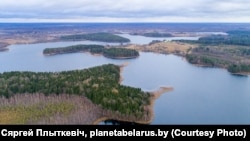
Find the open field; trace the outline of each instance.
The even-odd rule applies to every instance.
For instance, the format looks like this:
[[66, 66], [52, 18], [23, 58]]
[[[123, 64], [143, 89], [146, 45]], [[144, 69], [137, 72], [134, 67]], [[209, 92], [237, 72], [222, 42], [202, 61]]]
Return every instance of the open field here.
[[184, 43], [172, 41], [167, 41], [169, 42], [162, 42], [156, 43], [149, 45], [130, 45], [126, 46], [126, 48], [133, 49], [140, 51], [149, 52], [159, 53], [166, 54], [171, 54], [184, 55], [188, 53], [192, 49], [198, 47], [197, 45], [193, 44]]

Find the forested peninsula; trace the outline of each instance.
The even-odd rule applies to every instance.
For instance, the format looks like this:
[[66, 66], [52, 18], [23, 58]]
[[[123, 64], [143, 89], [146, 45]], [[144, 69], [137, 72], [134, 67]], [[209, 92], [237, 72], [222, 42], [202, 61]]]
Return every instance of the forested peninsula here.
[[189, 62], [193, 64], [197, 64], [202, 66], [226, 68], [229, 72], [237, 74], [250, 74], [250, 31], [230, 31], [225, 35], [213, 35], [199, 38], [199, 40], [195, 41], [191, 41], [183, 40], [178, 42], [183, 42], [192, 44], [196, 44], [198, 47], [190, 50], [190, 53], [186, 54], [186, 57]]
[[[151, 94], [144, 92], [139, 88], [135, 88], [119, 84], [120, 78], [120, 66], [108, 64], [104, 65], [82, 70], [78, 70], [57, 72], [7, 72], [0, 74], [0, 96], [3, 96], [0, 99], [1, 103], [0, 110], [0, 123], [6, 123], [6, 121], [13, 121], [12, 124], [19, 123], [25, 124], [26, 123], [38, 123], [49, 117], [57, 115], [63, 115], [66, 117], [70, 115], [73, 111], [76, 111], [76, 106], [81, 103], [76, 104], [72, 101], [64, 100], [68, 97], [75, 97], [77, 96], [81, 99], [85, 97], [91, 101], [90, 103], [101, 106], [105, 110], [110, 111], [112, 119], [116, 119], [128, 121], [141, 121], [146, 122], [150, 121], [152, 114], [147, 107], [151, 104], [150, 102]], [[46, 101], [31, 104], [27, 104], [32, 100], [28, 100], [31, 96], [28, 95], [37, 95]], [[47, 101], [43, 94], [55, 100], [57, 96], [62, 98], [53, 102], [42, 104]], [[18, 105], [18, 100], [17, 96], [20, 97], [25, 96], [27, 99], [23, 101], [24, 103]], [[40, 98], [34, 98], [32, 101], [39, 101]], [[72, 122], [78, 118], [70, 117], [74, 119]], [[10, 104], [9, 101], [13, 101]]]
[[50, 48], [46, 48], [43, 50], [43, 54], [46, 55], [52, 55], [69, 53], [84, 52], [89, 52], [93, 54], [101, 54], [108, 58], [119, 59], [126, 59], [135, 58], [139, 56], [139, 52], [133, 49], [119, 48], [105, 48], [104, 46], [98, 45], [75, 45], [66, 47]]
[[128, 39], [114, 34], [101, 32], [102, 33], [93, 33], [83, 34], [69, 35], [63, 36], [59, 39], [63, 40], [67, 40], [74, 41], [83, 40], [98, 41], [102, 42], [119, 43], [127, 43], [131, 41]]

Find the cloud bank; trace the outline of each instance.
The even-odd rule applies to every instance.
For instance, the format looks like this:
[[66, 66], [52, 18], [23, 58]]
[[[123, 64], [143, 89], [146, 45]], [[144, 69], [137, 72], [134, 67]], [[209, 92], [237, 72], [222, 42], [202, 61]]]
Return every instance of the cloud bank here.
[[10, 21], [52, 21], [83, 22], [250, 22], [250, 0], [175, 0], [177, 1], [169, 0], [162, 0], [158, 1], [154, 0], [104, 0], [63, 0], [1, 0], [0, 7], [0, 21], [6, 22]]

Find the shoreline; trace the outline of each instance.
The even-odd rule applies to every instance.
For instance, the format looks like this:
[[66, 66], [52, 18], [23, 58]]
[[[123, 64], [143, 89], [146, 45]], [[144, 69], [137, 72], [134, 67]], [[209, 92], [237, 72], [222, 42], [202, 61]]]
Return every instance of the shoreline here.
[[248, 76], [250, 76], [250, 72], [242, 72], [238, 73], [230, 73], [233, 75]]
[[195, 67], [208, 68], [217, 68], [226, 70], [226, 71], [232, 75], [237, 75], [246, 76], [250, 76], [250, 72], [239, 72], [235, 73], [228, 71], [229, 70], [225, 67], [213, 66], [201, 64], [195, 64], [191, 63], [185, 58], [187, 62], [191, 64], [192, 65], [197, 66]]
[[7, 47], [1, 47], [0, 50], [0, 52], [8, 51], [10, 49]]
[[9, 47], [9, 44], [0, 42], [0, 52], [7, 51], [9, 50], [8, 45]]
[[122, 84], [120, 83], [124, 80], [124, 76], [123, 78], [122, 74], [124, 70], [124, 66], [125, 67], [129, 65], [129, 62], [126, 62], [122, 63], [120, 66], [119, 64], [120, 71], [120, 75], [119, 84]]
[[149, 110], [151, 119], [150, 119], [149, 123], [151, 123], [154, 117], [154, 106], [157, 99], [163, 94], [174, 90], [174, 88], [172, 87], [162, 86], [160, 87], [156, 90], [152, 92], [150, 92], [151, 94], [150, 101], [150, 105], [148, 105]]
[[112, 59], [134, 59], [139, 57], [139, 54], [138, 56], [134, 56], [124, 57], [112, 57], [105, 55], [103, 55], [104, 57]]

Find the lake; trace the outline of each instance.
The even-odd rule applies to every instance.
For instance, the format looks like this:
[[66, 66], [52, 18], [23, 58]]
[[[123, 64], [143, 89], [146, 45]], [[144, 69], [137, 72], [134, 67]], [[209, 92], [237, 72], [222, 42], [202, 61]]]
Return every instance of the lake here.
[[[175, 87], [173, 91], [163, 94], [160, 98], [156, 100], [154, 108], [154, 118], [151, 124], [250, 124], [250, 77], [233, 75], [223, 69], [213, 68], [198, 67], [188, 63], [184, 58], [173, 55], [166, 55], [151, 53], [146, 53], [140, 52], [140, 57], [135, 59], [117, 60], [106, 58], [102, 56], [94, 56], [89, 53], [75, 53], [50, 56], [44, 56], [42, 52], [44, 48], [53, 47], [60, 47], [78, 44], [102, 44], [106, 45], [107, 43], [84, 41], [79, 42], [65, 42], [43, 43], [32, 44], [14, 45], [9, 46], [9, 51], [4, 52], [0, 52], [0, 72], [15, 71], [33, 71], [38, 72], [49, 71], [53, 72], [58, 71], [81, 69], [109, 63], [117, 64], [121, 64], [125, 62], [129, 62], [129, 66], [125, 67], [123, 73], [124, 80], [122, 84], [141, 88], [146, 91], [154, 90], [163, 85]], [[132, 43], [145, 44], [153, 40], [146, 37], [139, 36], [135, 36], [124, 34], [123, 36], [129, 37]], [[198, 38], [190, 37], [185, 37], [194, 40]], [[166, 40], [172, 40], [170, 37]]]

